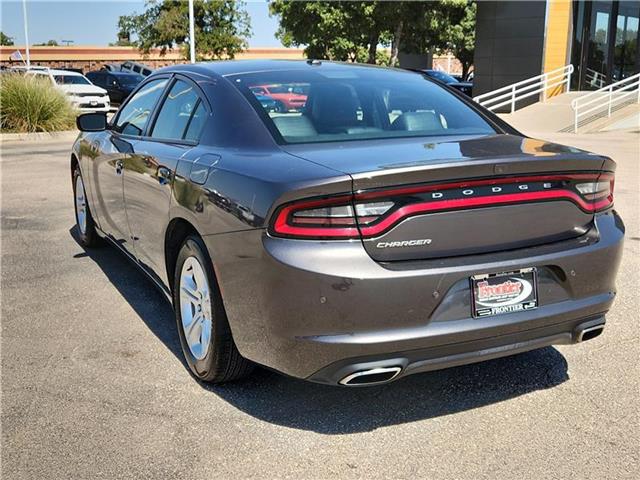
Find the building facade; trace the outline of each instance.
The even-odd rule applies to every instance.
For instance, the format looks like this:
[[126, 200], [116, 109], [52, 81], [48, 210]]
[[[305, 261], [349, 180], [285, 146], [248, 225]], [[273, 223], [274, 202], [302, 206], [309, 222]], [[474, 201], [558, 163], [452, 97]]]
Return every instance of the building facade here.
[[575, 2], [573, 6], [571, 63], [578, 67], [574, 82], [574, 88], [585, 90], [597, 89], [610, 83], [623, 79], [640, 71], [640, 51], [637, 46], [640, 41], [640, 1], [595, 1], [591, 2]]
[[[574, 67], [571, 89], [593, 90], [640, 72], [639, 31], [640, 1], [590, 1], [548, 0], [544, 1], [478, 2], [474, 67], [474, 96], [556, 69], [571, 63]], [[559, 93], [559, 89], [548, 94]]]

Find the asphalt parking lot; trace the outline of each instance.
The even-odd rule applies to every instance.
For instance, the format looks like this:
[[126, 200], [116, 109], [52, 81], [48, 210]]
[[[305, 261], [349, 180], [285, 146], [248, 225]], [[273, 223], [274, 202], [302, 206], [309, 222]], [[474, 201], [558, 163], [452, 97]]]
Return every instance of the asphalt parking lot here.
[[76, 242], [69, 165], [71, 138], [3, 143], [1, 164], [2, 336], [2, 479], [72, 478], [406, 478], [507, 479], [520, 478], [636, 479], [640, 474], [640, 384], [638, 324], [640, 305], [640, 153], [638, 132], [585, 135], [555, 134], [544, 137], [611, 155], [619, 164], [616, 186], [616, 204], [628, 227], [625, 251], [618, 282], [619, 294], [603, 335], [584, 344], [543, 349], [513, 357], [409, 377], [382, 387], [347, 389], [309, 384], [260, 369], [247, 381], [211, 388], [192, 379], [182, 360], [171, 308], [142, 275], [111, 247], [86, 251]]

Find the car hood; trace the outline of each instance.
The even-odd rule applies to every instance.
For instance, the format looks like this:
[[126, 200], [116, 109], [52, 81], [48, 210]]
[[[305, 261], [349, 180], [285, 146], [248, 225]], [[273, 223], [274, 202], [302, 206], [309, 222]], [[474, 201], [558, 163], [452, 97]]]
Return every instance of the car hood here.
[[107, 93], [105, 89], [94, 85], [66, 84], [68, 85], [57, 85], [60, 89], [68, 93], [94, 93], [97, 95], [103, 95]]

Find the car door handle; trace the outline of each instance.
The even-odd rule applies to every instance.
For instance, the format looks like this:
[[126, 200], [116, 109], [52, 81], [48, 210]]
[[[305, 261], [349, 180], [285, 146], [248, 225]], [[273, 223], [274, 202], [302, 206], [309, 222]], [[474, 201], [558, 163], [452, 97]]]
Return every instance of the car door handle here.
[[159, 167], [157, 173], [158, 182], [162, 185], [168, 184], [170, 182], [171, 178], [171, 170], [165, 167]]
[[122, 160], [118, 160], [117, 162], [116, 160], [115, 171], [116, 175], [122, 175], [124, 164]]

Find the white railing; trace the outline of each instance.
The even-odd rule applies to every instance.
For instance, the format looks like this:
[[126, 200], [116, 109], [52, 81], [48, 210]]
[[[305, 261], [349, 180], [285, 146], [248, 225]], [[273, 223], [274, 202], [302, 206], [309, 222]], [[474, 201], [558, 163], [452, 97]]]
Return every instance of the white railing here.
[[574, 132], [577, 132], [580, 118], [607, 108], [607, 116], [610, 117], [612, 112], [612, 107], [628, 97], [635, 95], [637, 96], [637, 100], [640, 104], [640, 73], [634, 75], [599, 89], [577, 98], [571, 102], [571, 106], [574, 111]]
[[585, 77], [586, 83], [592, 87], [603, 88], [606, 84], [606, 79], [605, 75], [595, 70], [590, 68], [586, 68], [585, 73]]
[[546, 101], [547, 93], [548, 89], [560, 86], [566, 86], [566, 91], [569, 91], [571, 75], [574, 70], [573, 65], [569, 64], [568, 65], [516, 83], [486, 93], [472, 98], [477, 102], [492, 111], [510, 104], [511, 114], [516, 110], [516, 105], [518, 101], [542, 93], [542, 101]]

